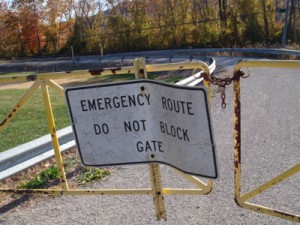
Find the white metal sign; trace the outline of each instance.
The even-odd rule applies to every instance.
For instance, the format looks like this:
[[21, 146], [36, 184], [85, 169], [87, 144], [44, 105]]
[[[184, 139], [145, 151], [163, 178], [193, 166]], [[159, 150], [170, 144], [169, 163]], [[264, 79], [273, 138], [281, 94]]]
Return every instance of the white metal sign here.
[[125, 164], [157, 162], [167, 164], [187, 173], [212, 178], [217, 178], [216, 156], [206, 90], [201, 87], [189, 87], [177, 86], [150, 80], [136, 80], [128, 82], [69, 88], [65, 91], [73, 128], [82, 163], [87, 166], [103, 166]]

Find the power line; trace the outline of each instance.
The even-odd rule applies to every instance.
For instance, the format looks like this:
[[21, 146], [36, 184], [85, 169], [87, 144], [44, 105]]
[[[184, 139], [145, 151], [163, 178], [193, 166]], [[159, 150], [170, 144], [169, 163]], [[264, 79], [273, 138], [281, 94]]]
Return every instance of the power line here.
[[[110, 35], [118, 33], [119, 34], [135, 32], [139, 32], [148, 30], [159, 29], [171, 27], [175, 27], [187, 25], [194, 24], [198, 24], [210, 22], [217, 21], [221, 19], [219, 18], [215, 18], [213, 19], [209, 19], [197, 21], [190, 22], [178, 23], [174, 24], [166, 25], [155, 26], [149, 27], [138, 29], [124, 30], [116, 32], [106, 32], [102, 34]], [[88, 37], [94, 37], [98, 35], [96, 35], [91, 35]]]
[[[199, 24], [204, 23], [217, 21], [221, 20], [220, 16], [219, 18], [208, 19], [196, 21], [180, 23], [165, 25], [155, 26], [143, 28], [137, 29], [123, 30], [115, 32], [105, 32], [101, 34], [104, 35], [112, 35], [117, 33], [120, 34], [124, 34], [134, 32], [138, 32], [150, 30], [157, 29], [167, 28], [172, 27], [183, 26], [193, 24]], [[263, 14], [263, 12], [255, 12], [251, 13], [239, 14], [235, 15], [238, 17], [244, 17], [256, 15]], [[87, 37], [95, 37], [99, 35], [97, 35], [91, 35]], [[272, 11], [268, 11], [265, 13], [269, 13]]]

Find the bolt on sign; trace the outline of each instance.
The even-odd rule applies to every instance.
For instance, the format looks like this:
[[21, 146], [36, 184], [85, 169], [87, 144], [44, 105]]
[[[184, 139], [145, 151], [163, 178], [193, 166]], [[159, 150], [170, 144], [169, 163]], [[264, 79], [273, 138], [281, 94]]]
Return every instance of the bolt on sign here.
[[104, 166], [141, 163], [161, 163], [169, 165], [189, 174], [212, 178], [217, 178], [217, 171], [215, 147], [206, 90], [202, 87], [187, 87], [172, 85], [150, 80], [136, 80], [127, 82], [69, 88], [65, 91], [74, 133], [82, 163], [87, 166]]

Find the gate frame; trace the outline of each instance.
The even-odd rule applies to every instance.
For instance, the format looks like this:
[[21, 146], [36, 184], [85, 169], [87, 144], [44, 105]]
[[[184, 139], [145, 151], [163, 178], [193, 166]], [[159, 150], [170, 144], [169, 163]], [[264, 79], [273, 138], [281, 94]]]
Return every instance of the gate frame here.
[[241, 112], [240, 89], [240, 78], [243, 73], [240, 69], [245, 68], [253, 67], [258, 68], [300, 68], [300, 61], [294, 60], [287, 61], [279, 60], [281, 61], [253, 60], [242, 60], [237, 63], [234, 68], [233, 75], [234, 104], [234, 195], [235, 195], [234, 199], [237, 205], [244, 208], [257, 212], [269, 215], [296, 222], [300, 222], [300, 215], [293, 214], [274, 209], [259, 205], [247, 202], [250, 199], [269, 189], [274, 186], [300, 171], [300, 163], [287, 170], [283, 172], [279, 175], [245, 194], [241, 195], [241, 127]]
[[[19, 101], [7, 116], [0, 124], [0, 133], [8, 123], [14, 118], [17, 113], [30, 98], [39, 87], [41, 86], [49, 129], [51, 135], [52, 143], [54, 149], [56, 162], [59, 172], [61, 189], [22, 189], [0, 188], [0, 193], [11, 193], [25, 195], [34, 195], [38, 194], [43, 195], [137, 195], [153, 195], [157, 221], [161, 219], [167, 220], [164, 199], [163, 195], [207, 195], [213, 190], [213, 180], [207, 178], [207, 184], [196, 177], [174, 169], [177, 173], [196, 185], [198, 187], [193, 189], [175, 188], [163, 188], [161, 180], [160, 165], [156, 163], [149, 163], [150, 178], [151, 184], [151, 188], [139, 189], [70, 189], [68, 185], [64, 168], [63, 161], [58, 140], [48, 87], [54, 88], [64, 95], [63, 87], [53, 81], [54, 79], [69, 78], [78, 78], [102, 75], [130, 74], [134, 72], [136, 79], [147, 78], [147, 72], [171, 71], [176, 70], [184, 70], [193, 69], [194, 73], [198, 68], [205, 74], [211, 74], [207, 64], [203, 62], [189, 62], [146, 65], [144, 58], [138, 58], [134, 60], [134, 66], [130, 66], [110, 68], [103, 68], [91, 70], [81, 70], [52, 73], [43, 73], [30, 75], [12, 76], [0, 76], [0, 83], [22, 82], [35, 81], [32, 85], [24, 94]], [[210, 82], [204, 81], [205, 86], [208, 88], [209, 103], [211, 102], [210, 89]]]

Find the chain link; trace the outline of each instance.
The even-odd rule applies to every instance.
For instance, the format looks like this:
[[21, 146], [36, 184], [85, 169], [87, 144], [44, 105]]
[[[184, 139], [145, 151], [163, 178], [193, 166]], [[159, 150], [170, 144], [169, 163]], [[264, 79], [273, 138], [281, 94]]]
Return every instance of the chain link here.
[[227, 105], [226, 104], [226, 98], [225, 87], [226, 85], [230, 85], [232, 82], [233, 78], [219, 78], [212, 76], [210, 78], [211, 84], [219, 86], [222, 91], [221, 92], [221, 106], [224, 110], [225, 109]]
[[225, 85], [230, 85], [233, 79], [231, 78], [223, 78], [225, 79], [214, 77], [215, 76], [211, 76], [210, 79], [210, 80], [213, 85], [217, 85], [223, 87], [227, 86]]
[[235, 78], [236, 80], [236, 77], [240, 77], [247, 78], [250, 74], [250, 70], [249, 73], [245, 76], [244, 72], [240, 71], [237, 71], [237, 73], [235, 73], [233, 77], [229, 78], [220, 78], [213, 76], [209, 76], [206, 74], [202, 74], [202, 75], [205, 80], [209, 80], [211, 83], [211, 84], [219, 86], [221, 95], [221, 106], [224, 110], [226, 107], [226, 98], [225, 87], [226, 85], [230, 85]]
[[226, 96], [225, 89], [221, 94], [222, 103], [221, 104], [222, 108], [225, 109], [226, 108], [226, 104], [225, 99], [226, 101]]

